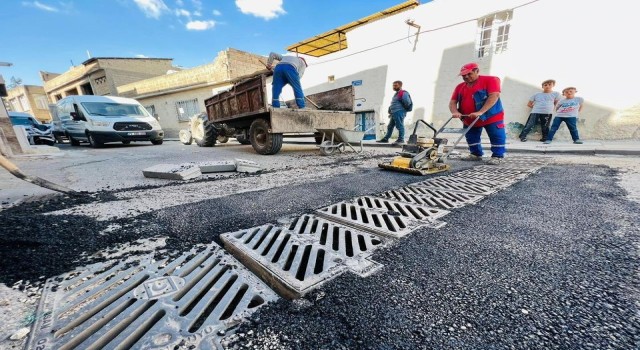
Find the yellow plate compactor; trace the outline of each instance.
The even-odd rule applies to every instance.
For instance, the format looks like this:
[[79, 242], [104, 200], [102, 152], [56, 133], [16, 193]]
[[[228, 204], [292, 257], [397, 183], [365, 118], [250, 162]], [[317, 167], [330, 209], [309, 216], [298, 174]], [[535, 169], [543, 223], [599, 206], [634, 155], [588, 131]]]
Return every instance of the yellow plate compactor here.
[[[464, 126], [461, 128], [445, 128], [454, 117], [450, 117], [438, 131], [431, 125], [422, 120], [418, 120], [408, 141], [403, 147], [401, 152], [389, 162], [379, 163], [378, 166], [384, 169], [418, 175], [425, 175], [437, 173], [449, 170], [451, 166], [445, 162], [450, 154], [471, 127], [477, 122], [477, 118], [468, 126]], [[417, 136], [417, 130], [420, 123], [424, 124], [435, 133], [432, 139]], [[451, 134], [461, 134], [451, 146], [447, 145], [448, 139], [440, 137], [442, 133]]]

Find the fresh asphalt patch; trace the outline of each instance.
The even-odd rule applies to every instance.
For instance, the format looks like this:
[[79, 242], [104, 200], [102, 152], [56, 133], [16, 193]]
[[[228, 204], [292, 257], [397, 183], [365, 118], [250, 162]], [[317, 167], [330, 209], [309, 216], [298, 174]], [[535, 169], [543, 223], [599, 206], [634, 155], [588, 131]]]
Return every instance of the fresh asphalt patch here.
[[640, 211], [637, 204], [624, 199], [625, 192], [612, 181], [616, 174], [610, 168], [589, 166], [552, 166], [474, 205], [457, 209], [446, 217], [447, 226], [438, 230], [420, 229], [389, 248], [377, 250], [371, 257], [385, 267], [367, 279], [348, 274], [339, 277], [303, 298], [293, 302], [281, 300], [262, 309], [234, 335], [229, 348], [245, 348], [248, 343], [255, 348], [300, 349], [542, 349], [633, 349], [640, 345], [640, 294], [638, 276], [640, 261], [638, 255]]
[[[348, 274], [339, 277], [301, 299], [290, 301], [282, 300], [265, 306], [226, 341], [230, 348], [320, 349], [505, 348], [637, 348], [640, 343], [640, 293], [637, 273], [640, 269], [638, 224], [640, 217], [638, 205], [625, 199], [625, 193], [613, 180], [617, 172], [606, 167], [574, 166], [551, 166], [476, 204], [454, 210], [443, 218], [448, 224], [440, 230], [421, 228], [387, 248], [377, 249], [372, 258], [385, 266], [367, 279]], [[168, 208], [112, 221], [99, 221], [83, 215], [43, 215], [48, 212], [92, 201], [112, 201], [114, 191], [103, 191], [84, 198], [61, 197], [19, 205], [0, 212], [0, 282], [10, 286], [20, 280], [39, 281], [100, 260], [91, 254], [140, 239], [167, 237], [165, 249], [170, 252], [185, 252], [198, 243], [220, 242], [218, 236], [222, 233], [274, 222], [284, 217], [304, 214], [327, 205], [359, 196], [376, 194], [420, 181], [426, 178], [375, 169], [363, 169], [356, 172], [302, 185], [276, 187], [268, 190], [242, 193]], [[459, 163], [453, 168], [460, 172], [471, 165]], [[202, 180], [203, 186], [214, 183]]]
[[[230, 189], [229, 196], [182, 205], [124, 218], [107, 221], [99, 221], [85, 215], [45, 215], [45, 213], [91, 202], [115, 201], [113, 194], [123, 190], [103, 191], [83, 197], [55, 197], [43, 201], [26, 203], [4, 210], [0, 214], [3, 227], [0, 231], [0, 282], [10, 286], [17, 281], [26, 280], [34, 283], [104, 259], [95, 256], [96, 251], [116, 252], [116, 245], [146, 238], [167, 237], [165, 249], [178, 255], [192, 248], [195, 244], [215, 242], [221, 244], [218, 236], [223, 233], [274, 222], [283, 217], [307, 213], [326, 205], [358, 196], [378, 193], [424, 179], [419, 177], [376, 169], [363, 169], [347, 176], [341, 175], [302, 185], [276, 187], [268, 190], [233, 194]], [[215, 185], [215, 179], [198, 181], [202, 186]], [[139, 253], [133, 248], [124, 257]], [[136, 187], [128, 189], [134, 191], [140, 189]], [[468, 166], [463, 164], [460, 169]]]

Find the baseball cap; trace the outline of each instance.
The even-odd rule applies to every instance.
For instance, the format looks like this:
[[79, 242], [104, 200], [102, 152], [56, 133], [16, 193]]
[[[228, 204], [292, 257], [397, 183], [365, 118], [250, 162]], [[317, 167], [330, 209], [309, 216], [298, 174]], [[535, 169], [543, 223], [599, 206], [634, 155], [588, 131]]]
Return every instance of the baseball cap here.
[[477, 64], [475, 63], [467, 63], [461, 67], [459, 75], [461, 76], [469, 73], [474, 69], [475, 69], [479, 68]]

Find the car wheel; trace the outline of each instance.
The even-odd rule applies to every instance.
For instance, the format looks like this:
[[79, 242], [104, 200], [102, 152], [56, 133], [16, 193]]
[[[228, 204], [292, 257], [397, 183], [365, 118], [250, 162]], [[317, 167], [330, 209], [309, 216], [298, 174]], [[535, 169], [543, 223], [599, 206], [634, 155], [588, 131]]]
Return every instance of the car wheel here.
[[94, 136], [90, 133], [88, 133], [87, 136], [90, 146], [94, 148], [99, 148], [103, 146], [103, 143], [97, 141]]
[[161, 145], [163, 144], [163, 140], [161, 139], [157, 140], [151, 140], [151, 143], [154, 145]]

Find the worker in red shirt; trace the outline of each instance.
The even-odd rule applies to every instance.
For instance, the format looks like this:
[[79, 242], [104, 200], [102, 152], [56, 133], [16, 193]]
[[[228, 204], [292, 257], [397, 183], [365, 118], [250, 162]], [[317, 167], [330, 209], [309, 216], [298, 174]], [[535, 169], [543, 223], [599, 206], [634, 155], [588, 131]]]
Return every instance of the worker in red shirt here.
[[449, 105], [450, 112], [454, 118], [461, 118], [463, 114], [468, 116], [463, 119], [463, 123], [467, 126], [471, 124], [475, 118], [480, 118], [467, 133], [466, 138], [469, 148], [470, 154], [461, 160], [481, 161], [483, 153], [481, 142], [482, 129], [485, 129], [491, 142], [492, 157], [486, 164], [498, 165], [502, 162], [506, 149], [506, 135], [504, 121], [504, 112], [500, 98], [500, 78], [492, 76], [479, 76], [479, 66], [475, 63], [469, 63], [462, 66], [459, 74], [465, 82], [458, 84], [452, 95]]

